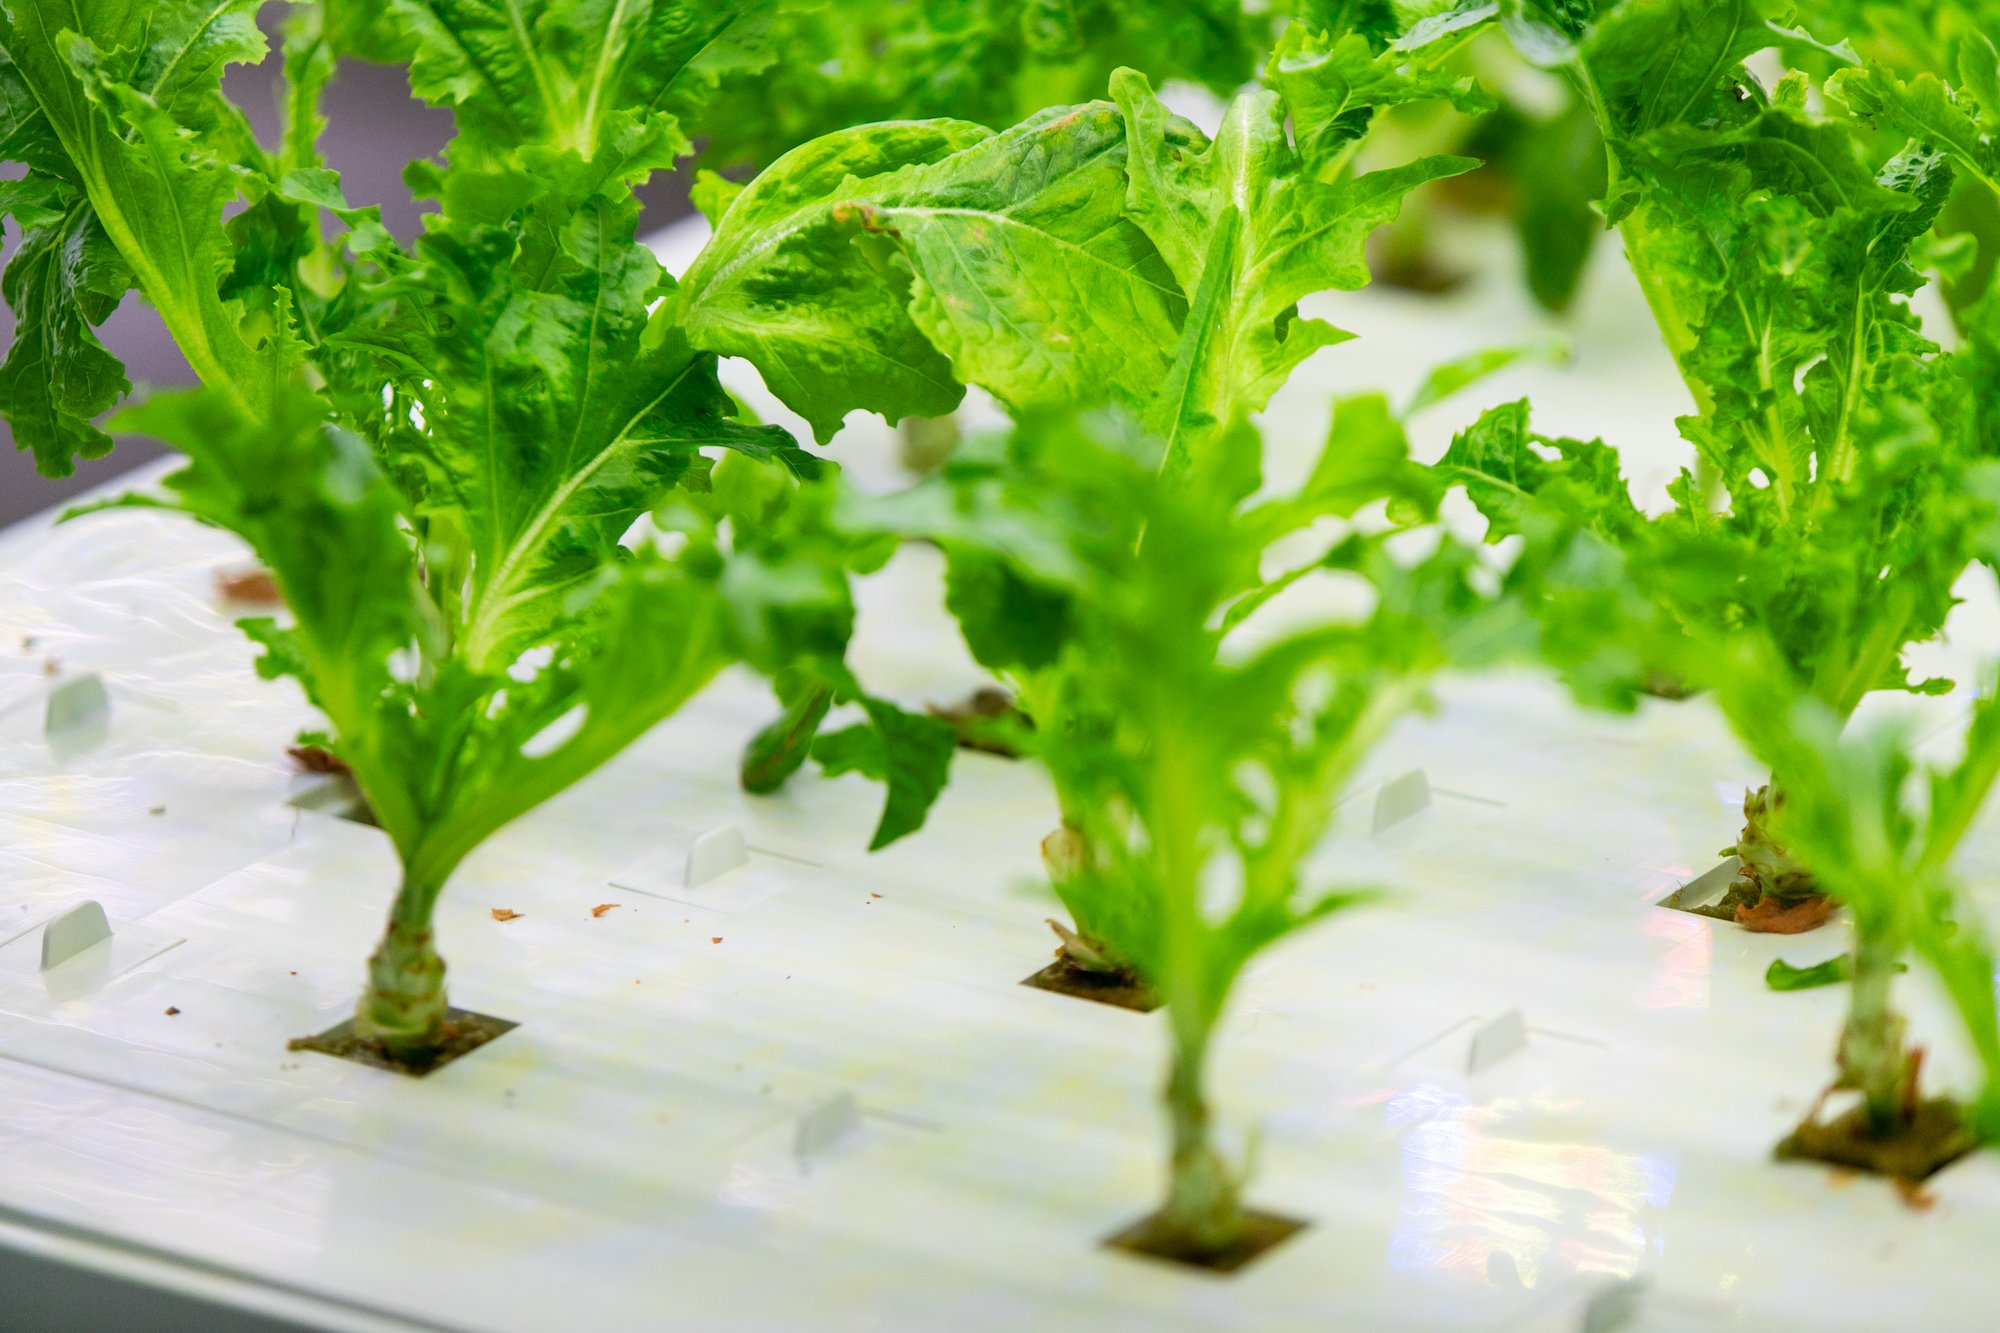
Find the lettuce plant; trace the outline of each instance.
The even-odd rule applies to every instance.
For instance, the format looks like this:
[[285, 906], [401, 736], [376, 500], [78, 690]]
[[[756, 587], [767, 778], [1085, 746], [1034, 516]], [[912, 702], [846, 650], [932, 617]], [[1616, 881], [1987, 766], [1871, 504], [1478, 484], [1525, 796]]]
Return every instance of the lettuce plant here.
[[[1710, 646], [1738, 663], [1717, 688], [1738, 697], [1731, 715], [1756, 720], [1745, 737], [1754, 750], [1788, 774], [1787, 802], [1776, 823], [1783, 838], [1809, 858], [1819, 877], [1852, 914], [1855, 936], [1849, 967], [1848, 1011], [1836, 1050], [1837, 1075], [1829, 1090], [1856, 1094], [1854, 1109], [1828, 1122], [1820, 1119], [1820, 1102], [1780, 1149], [1781, 1155], [1821, 1158], [1917, 1180], [2000, 1129], [2000, 1011], [1996, 1011], [1993, 952], [1981, 925], [1971, 914], [1951, 864], [2000, 774], [2000, 710], [1989, 688], [1974, 707], [1955, 761], [1919, 765], [1906, 727], [1848, 728], [1816, 698], [1786, 693], [1787, 674], [1757, 664], [1771, 645], [1754, 637]], [[1913, 952], [1932, 968], [1957, 1009], [1984, 1072], [1983, 1088], [1969, 1108], [1921, 1092], [1922, 1051], [1909, 1043], [1905, 1021], [1892, 1005], [1892, 985], [1904, 955]]]
[[[262, 55], [254, 6], [99, 6], [80, 16], [20, 5], [0, 37], [17, 138], [34, 168], [25, 184], [66, 209], [66, 225], [118, 280], [48, 295], [48, 355], [102, 361], [83, 324], [88, 294], [136, 285], [160, 313], [205, 384], [200, 392], [157, 399], [126, 422], [183, 448], [191, 464], [168, 482], [175, 505], [245, 538], [270, 567], [291, 611], [290, 623], [244, 622], [265, 648], [261, 671], [298, 677], [400, 856], [404, 874], [354, 1022], [355, 1037], [397, 1059], [416, 1060], [458, 1041], [430, 925], [436, 899], [459, 862], [496, 829], [583, 776], [692, 695], [750, 636], [741, 627], [787, 608], [723, 585], [727, 526], [689, 530], [675, 559], [619, 544], [631, 524], [675, 487], [704, 482], [713, 445], [809, 473], [814, 466], [782, 432], [738, 423], [714, 378], [714, 358], [649, 311], [664, 287], [657, 264], [637, 242], [631, 184], [676, 149], [674, 121], [609, 90], [600, 117], [501, 126], [490, 105], [465, 97], [451, 168], [430, 181], [446, 208], [411, 250], [394, 244], [367, 210], [349, 208], [315, 155], [316, 97], [330, 60], [324, 13], [304, 13], [287, 52], [291, 96], [282, 151], [264, 154], [218, 92], [222, 65]], [[54, 456], [102, 449], [82, 411], [41, 417]], [[335, 255], [318, 234], [322, 208], [347, 223], [345, 254]]]
[[[1628, 0], [1593, 19], [1550, 19], [1528, 30], [1592, 105], [1607, 142], [1610, 184], [1605, 204], [1698, 409], [1678, 423], [1700, 461], [1670, 486], [1671, 509], [1651, 516], [1635, 508], [1609, 448], [1534, 436], [1523, 403], [1496, 409], [1456, 440], [1440, 467], [1486, 512], [1494, 539], [1519, 530], [1526, 509], [1553, 510], [1626, 551], [1639, 583], [1687, 633], [1752, 628], [1776, 645], [1765, 664], [1843, 720], [1872, 689], [1940, 691], [1946, 682], [1909, 680], [1900, 661], [1905, 646], [1935, 635], [1952, 603], [1951, 587], [1971, 557], [1980, 508], [1961, 483], [1966, 467], [1985, 451], [1968, 362], [1926, 339], [1906, 299], [1923, 283], [1913, 257], [1949, 193], [1954, 171], [1944, 154], [1913, 140], [1883, 162], [1870, 159], [1854, 124], [1814, 110], [1806, 76], [1793, 72], [1768, 88], [1741, 63], [1758, 50], [1805, 40], [1752, 5]], [[1804, 929], [1826, 913], [1809, 868], [1773, 837], [1769, 817], [1785, 803], [1786, 773], [1746, 801], [1736, 919], [1761, 928]], [[1698, 661], [1689, 670], [1698, 684], [1714, 671]]]
[[[950, 603], [975, 651], [1021, 689], [1037, 724], [1026, 743], [1052, 776], [1065, 825], [1048, 846], [1054, 887], [1076, 926], [1063, 932], [1072, 956], [1091, 966], [1129, 968], [1167, 1007], [1171, 1054], [1166, 1100], [1172, 1141], [1167, 1200], [1134, 1239], [1140, 1247], [1207, 1262], [1245, 1242], [1240, 1177], [1213, 1144], [1206, 1076], [1208, 1051], [1235, 979], [1259, 950], [1355, 900], [1353, 892], [1310, 888], [1306, 861], [1329, 827], [1340, 790], [1387, 726], [1422, 698], [1426, 679], [1448, 664], [1470, 664], [1521, 644], [1521, 625], [1474, 591], [1476, 560], [1449, 542], [1415, 563], [1390, 558], [1387, 538], [1349, 534], [1271, 580], [1262, 571], [1273, 545], [1418, 481], [1379, 399], [1350, 402], [1310, 477], [1299, 490], [1256, 498], [1258, 439], [1241, 426], [1171, 471], [1175, 444], [1118, 419], [1029, 418], [1008, 437], [972, 441], [931, 480], [899, 496], [850, 503], [849, 521], [937, 540], [951, 563]], [[1331, 572], [1368, 581], [1374, 610], [1301, 629], [1268, 628], [1257, 614], [1278, 591]]]
[[[726, 565], [715, 532], [693, 531], [672, 560], [645, 544], [574, 582], [541, 617], [529, 649], [490, 667], [459, 647], [468, 623], [453, 613], [452, 589], [432, 574], [410, 534], [436, 515], [418, 515], [359, 438], [329, 423], [324, 400], [296, 387], [280, 390], [268, 415], [251, 418], [213, 388], [162, 396], [123, 416], [120, 425], [173, 443], [190, 461], [167, 481], [173, 506], [243, 537], [272, 573], [291, 613], [287, 623], [250, 619], [242, 627], [265, 648], [261, 673], [296, 677], [331, 729], [323, 741], [348, 765], [402, 861], [402, 878], [353, 1023], [360, 1048], [415, 1067], [479, 1039], [475, 1024], [449, 1008], [431, 920], [438, 897], [458, 864], [494, 831], [587, 774], [697, 692], [737, 652], [731, 618], [750, 611], [721, 593]], [[454, 514], [475, 534], [481, 525], [467, 510]]]

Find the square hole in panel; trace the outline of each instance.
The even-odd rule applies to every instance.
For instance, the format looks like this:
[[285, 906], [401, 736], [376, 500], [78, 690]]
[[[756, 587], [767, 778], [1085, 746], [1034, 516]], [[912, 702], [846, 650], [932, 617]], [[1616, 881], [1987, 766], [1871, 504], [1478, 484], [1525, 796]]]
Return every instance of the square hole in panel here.
[[1091, 971], [1074, 965], [1062, 959], [1058, 959], [1022, 981], [1021, 985], [1143, 1013], [1160, 1008], [1160, 1000], [1142, 983], [1121, 975]]
[[1809, 1161], [1881, 1175], [1907, 1187], [1916, 1185], [1969, 1154], [1978, 1144], [1962, 1107], [1946, 1098], [1930, 1098], [1917, 1103], [1908, 1125], [1894, 1135], [1880, 1138], [1867, 1132], [1864, 1108], [1859, 1105], [1829, 1120], [1809, 1119], [1778, 1144], [1774, 1154], [1780, 1161]]
[[1309, 1225], [1306, 1221], [1256, 1209], [1245, 1209], [1243, 1233], [1235, 1243], [1215, 1251], [1197, 1251], [1165, 1241], [1156, 1233], [1157, 1213], [1150, 1214], [1104, 1240], [1105, 1247], [1155, 1260], [1223, 1275], [1235, 1273]]
[[288, 1047], [293, 1050], [312, 1051], [419, 1078], [466, 1056], [517, 1027], [518, 1023], [454, 1007], [447, 1010], [444, 1039], [436, 1049], [406, 1058], [394, 1055], [376, 1038], [356, 1037], [352, 1018], [320, 1033], [292, 1040]]

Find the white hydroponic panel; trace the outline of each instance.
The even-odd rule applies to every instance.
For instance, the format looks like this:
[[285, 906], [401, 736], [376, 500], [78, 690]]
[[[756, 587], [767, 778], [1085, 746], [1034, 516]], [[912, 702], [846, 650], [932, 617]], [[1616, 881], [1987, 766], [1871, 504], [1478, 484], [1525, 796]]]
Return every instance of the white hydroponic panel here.
[[[310, 715], [293, 687], [258, 682], [212, 580], [244, 557], [231, 540], [174, 517], [130, 510], [0, 535], [0, 1240], [336, 1328], [890, 1330], [1979, 1328], [1992, 1322], [2000, 1160], [1984, 1153], [1946, 1170], [1919, 1211], [1885, 1186], [1768, 1158], [1827, 1077], [1842, 993], [1771, 994], [1760, 978], [1773, 956], [1809, 964], [1843, 948], [1843, 928], [1781, 941], [1654, 905], [1715, 863], [1754, 771], [1704, 702], [1651, 703], [1629, 719], [1583, 715], [1530, 675], [1447, 683], [1439, 712], [1399, 729], [1351, 795], [1321, 871], [1386, 892], [1261, 959], [1241, 986], [1214, 1069], [1218, 1112], [1256, 1163], [1253, 1203], [1312, 1220], [1311, 1228], [1228, 1280], [1104, 1251], [1097, 1242], [1153, 1206], [1160, 1183], [1163, 1021], [1018, 986], [1050, 953], [1036, 852], [1054, 804], [1032, 768], [966, 753], [925, 834], [869, 857], [876, 789], [804, 775], [778, 797], [746, 798], [732, 782], [739, 745], [772, 709], [756, 682], [733, 673], [606, 769], [498, 836], [458, 873], [439, 915], [455, 1001], [522, 1026], [421, 1082], [284, 1047], [347, 1013], [394, 884], [394, 859], [378, 831], [302, 807], [283, 746]], [[1317, 443], [1330, 394], [1379, 381], [1405, 388], [1427, 360], [1533, 331], [1505, 268], [1444, 304], [1368, 294], [1317, 310], [1365, 335], [1309, 363], [1270, 422], [1292, 463]], [[1532, 388], [1558, 430], [1634, 426], [1633, 451], [1653, 483], [1674, 467], [1674, 389], [1640, 312], [1608, 263], [1584, 310], [1575, 367], [1526, 369], [1481, 391], [1485, 402]], [[859, 667], [908, 702], [946, 701], [979, 681], [940, 610], [935, 556], [910, 549], [863, 589]], [[39, 924], [86, 898], [102, 903], [128, 952], [60, 983], [39, 972]], [[111, 703], [103, 740], [74, 754], [43, 734], [50, 690], [94, 671]], [[1973, 1076], [1942, 1000], [1915, 971], [1902, 989], [1942, 1087]], [[678, 881], [691, 842], [733, 824], [747, 863], [692, 889]], [[1371, 836], [1374, 791], [1418, 766], [1430, 778], [1430, 806]], [[861, 478], [889, 479], [887, 432], [860, 424], [842, 450]], [[1961, 701], [1898, 703], [1947, 744]], [[1419, 423], [1426, 450], [1471, 406]], [[1501, 1058], [1467, 1072], [1476, 1034]], [[1490, 1026], [1519, 1010], [1526, 1046]], [[1990, 829], [1970, 862], [2000, 866]]]

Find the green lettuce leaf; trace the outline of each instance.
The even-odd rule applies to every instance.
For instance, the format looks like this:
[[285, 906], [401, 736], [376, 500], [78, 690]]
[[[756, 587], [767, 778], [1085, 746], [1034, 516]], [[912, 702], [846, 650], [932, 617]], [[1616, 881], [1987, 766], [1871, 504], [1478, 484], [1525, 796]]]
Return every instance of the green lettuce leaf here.
[[163, 318], [198, 375], [251, 410], [262, 410], [295, 361], [281, 295], [250, 321], [242, 304], [218, 297], [217, 278], [231, 263], [219, 216], [238, 191], [238, 170], [256, 171], [266, 165], [242, 115], [220, 95], [221, 75], [227, 65], [260, 61], [266, 44], [256, 25], [257, 0], [208, 3], [107, 0], [81, 14], [25, 3], [0, 14], [0, 140], [30, 174], [9, 188], [0, 207], [15, 216], [25, 233], [6, 279], [6, 297], [18, 316], [16, 342], [0, 380], [0, 406], [43, 471], [59, 476], [109, 448], [109, 437], [90, 423], [127, 389], [122, 370], [92, 334], [131, 286], [139, 287]]
[[[1288, 113], [1309, 133], [1308, 111], [1270, 91], [1246, 93], [1232, 102], [1214, 142], [1165, 110], [1143, 75], [1122, 70], [1112, 84], [1132, 146], [1127, 211], [1153, 242], [1191, 301], [1185, 329], [1165, 377], [1153, 374], [1138, 387], [1148, 426], [1170, 442], [1169, 471], [1185, 468], [1188, 451], [1242, 415], [1260, 410], [1306, 355], [1351, 336], [1327, 323], [1298, 317], [1297, 302], [1318, 291], [1361, 288], [1370, 278], [1362, 247], [1370, 231], [1397, 215], [1404, 195], [1419, 185], [1478, 165], [1469, 159], [1436, 157], [1328, 185], [1316, 180], [1284, 131]], [[1301, 73], [1289, 87], [1307, 86]]]
[[1011, 408], [1138, 399], [1153, 392], [1166, 372], [1186, 308], [1181, 288], [1144, 233], [1123, 215], [1127, 152], [1124, 125], [1116, 107], [1101, 102], [1050, 110], [936, 161], [911, 166], [839, 201], [834, 213], [860, 233], [890, 237], [915, 275], [909, 314], [916, 327], [950, 362], [957, 379], [986, 388]]
[[853, 771], [885, 784], [887, 795], [884, 809], [869, 848], [875, 851], [922, 827], [928, 810], [945, 785], [951, 760], [957, 747], [957, 735], [949, 724], [932, 717], [909, 713], [884, 700], [865, 695], [859, 700], [870, 722], [820, 736], [812, 745], [812, 755], [830, 777]]
[[776, 396], [809, 421], [821, 443], [831, 438], [850, 409], [873, 410], [888, 418], [943, 415], [955, 407], [964, 393], [949, 363], [908, 316], [909, 278], [860, 245], [842, 211], [861, 197], [880, 194], [900, 167], [942, 160], [989, 135], [983, 128], [958, 122], [933, 121], [853, 130], [824, 136], [788, 154], [733, 197], [717, 221], [715, 234], [680, 282], [673, 299], [673, 316], [696, 347], [753, 361]]
[[[332, 342], [353, 355], [339, 380], [350, 415], [376, 434], [391, 472], [402, 480], [425, 527], [432, 560], [458, 575], [451, 605], [456, 648], [480, 671], [503, 667], [565, 616], [570, 595], [618, 557], [620, 540], [671, 488], [707, 468], [703, 446], [738, 448], [809, 474], [819, 466], [777, 428], [741, 424], [716, 380], [714, 356], [691, 349], [682, 330], [649, 310], [667, 283], [655, 258], [636, 241], [637, 203], [597, 197], [570, 216], [546, 265], [527, 249], [528, 225], [435, 228], [417, 243], [416, 262], [386, 276], [371, 290], [389, 305], [380, 321], [358, 322]], [[380, 395], [385, 376], [393, 395], [386, 408]]]

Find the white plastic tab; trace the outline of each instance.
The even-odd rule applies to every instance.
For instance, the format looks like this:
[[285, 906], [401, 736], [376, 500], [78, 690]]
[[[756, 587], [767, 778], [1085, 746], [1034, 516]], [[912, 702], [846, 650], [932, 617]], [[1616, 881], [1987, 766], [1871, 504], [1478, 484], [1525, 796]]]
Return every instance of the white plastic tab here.
[[811, 875], [817, 868], [797, 859], [748, 848], [740, 828], [726, 824], [692, 839], [685, 849], [671, 843], [636, 859], [607, 878], [610, 886], [620, 891], [642, 894], [708, 910], [733, 913], [765, 901]]
[[46, 972], [69, 961], [88, 949], [111, 940], [112, 932], [102, 906], [94, 900], [87, 900], [49, 921], [42, 932], [40, 970]]
[[102, 679], [97, 673], [87, 673], [59, 683], [49, 694], [45, 716], [44, 734], [51, 750], [59, 760], [66, 760], [90, 750], [107, 738], [109, 732], [110, 700]]
[[1522, 1010], [1515, 1008], [1481, 1024], [1474, 1030], [1469, 1047], [1467, 1073], [1477, 1074], [1525, 1048], [1528, 1043], [1528, 1031]]
[[700, 887], [724, 874], [748, 864], [749, 858], [747, 845], [741, 829], [734, 825], [724, 825], [696, 837], [688, 849], [682, 885], [687, 888]]
[[44, 928], [28, 930], [0, 948], [0, 991], [13, 984], [23, 984], [62, 1003], [84, 997], [114, 979], [184, 942], [183, 938], [142, 921], [122, 920], [114, 932], [99, 902], [84, 901], [47, 920]]
[[1377, 793], [1373, 814], [1372, 831], [1379, 834], [1419, 813], [1432, 803], [1432, 791], [1426, 772], [1417, 767], [1385, 783]]
[[809, 1171], [815, 1162], [837, 1153], [861, 1137], [862, 1125], [860, 1109], [852, 1091], [842, 1091], [803, 1114], [796, 1120], [794, 1153], [802, 1171]]
[[1721, 863], [1694, 879], [1677, 887], [1658, 901], [1657, 905], [1684, 910], [1690, 910], [1707, 906], [1720, 901], [1738, 875], [1741, 867], [1740, 859], [1732, 855], [1724, 859]]

